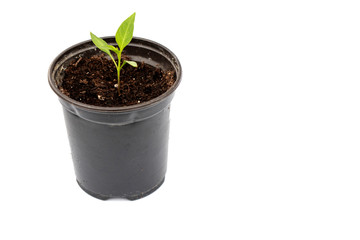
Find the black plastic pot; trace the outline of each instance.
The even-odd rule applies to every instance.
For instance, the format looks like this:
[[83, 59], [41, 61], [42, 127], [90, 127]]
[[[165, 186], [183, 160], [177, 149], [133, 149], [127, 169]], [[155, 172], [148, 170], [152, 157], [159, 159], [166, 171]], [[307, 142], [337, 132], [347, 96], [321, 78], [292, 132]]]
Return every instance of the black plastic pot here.
[[[124, 49], [124, 53], [133, 60], [146, 63], [167, 70], [176, 71], [176, 82], [169, 90], [160, 96], [147, 102], [125, 107], [102, 107], [89, 105], [78, 102], [64, 95], [58, 88], [63, 78], [64, 69], [75, 59], [81, 56], [88, 56], [100, 53], [91, 41], [86, 41], [73, 46], [61, 53], [52, 63], [49, 70], [48, 77], [50, 86], [57, 95], [63, 107], [65, 119], [77, 181], [81, 188], [90, 195], [103, 200], [116, 197], [126, 198], [132, 200], [144, 197], [159, 188], [164, 181], [167, 165], [170, 103], [181, 80], [181, 68], [180, 63], [176, 56], [164, 46], [150, 40], [134, 37], [130, 44]], [[110, 44], [116, 45], [114, 37], [107, 37], [103, 39]]]

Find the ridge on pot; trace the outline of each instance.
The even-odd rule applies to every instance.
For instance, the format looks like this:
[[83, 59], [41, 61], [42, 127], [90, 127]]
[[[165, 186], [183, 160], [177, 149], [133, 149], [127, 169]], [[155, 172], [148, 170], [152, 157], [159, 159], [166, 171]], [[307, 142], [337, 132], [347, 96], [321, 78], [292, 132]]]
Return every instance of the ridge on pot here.
[[[141, 38], [134, 37], [129, 45], [124, 49], [124, 53], [134, 61], [141, 62], [160, 68], [166, 71], [170, 70], [176, 73], [176, 81], [167, 92], [149, 101], [130, 106], [118, 107], [105, 107], [89, 105], [73, 100], [60, 91], [59, 86], [64, 76], [64, 71], [69, 64], [81, 56], [89, 56], [100, 53], [90, 40], [74, 45], [63, 52], [54, 60], [49, 69], [48, 78], [50, 86], [58, 96], [63, 108], [77, 182], [84, 191], [97, 198], [102, 199], [120, 197], [134, 200], [145, 196], [156, 190], [164, 181], [166, 170], [168, 145], [170, 104], [176, 89], [180, 83], [182, 71], [180, 63], [176, 56], [167, 48], [155, 42]], [[107, 37], [103, 40], [110, 44], [116, 45], [115, 37]]]

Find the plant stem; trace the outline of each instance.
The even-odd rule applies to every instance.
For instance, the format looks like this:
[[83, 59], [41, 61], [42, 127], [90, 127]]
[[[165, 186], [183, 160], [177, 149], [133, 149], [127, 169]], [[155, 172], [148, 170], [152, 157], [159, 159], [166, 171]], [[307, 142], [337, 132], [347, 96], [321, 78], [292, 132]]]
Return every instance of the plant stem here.
[[119, 61], [119, 66], [117, 68], [118, 84], [117, 88], [118, 86], [118, 95], [120, 96], [121, 95], [120, 92], [120, 59]]
[[122, 95], [120, 93], [120, 78], [121, 62], [121, 51], [119, 51], [118, 55], [117, 53], [118, 59], [117, 73], [118, 79], [118, 96]]
[[109, 55], [112, 60], [114, 63], [116, 67], [117, 67], [117, 66], [116, 62], [111, 54]]

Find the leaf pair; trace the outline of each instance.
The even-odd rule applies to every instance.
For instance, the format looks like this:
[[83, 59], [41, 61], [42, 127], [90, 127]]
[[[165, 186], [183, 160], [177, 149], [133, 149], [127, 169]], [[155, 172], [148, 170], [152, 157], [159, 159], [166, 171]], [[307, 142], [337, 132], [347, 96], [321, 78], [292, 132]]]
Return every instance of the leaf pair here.
[[[120, 96], [120, 71], [123, 66], [127, 63], [133, 67], [137, 67], [137, 63], [133, 61], [124, 60], [121, 64], [121, 54], [124, 48], [131, 42], [133, 35], [135, 17], [135, 13], [134, 13], [129, 17], [121, 24], [116, 33], [115, 38], [119, 48], [113, 46], [108, 44], [102, 39], [98, 37], [94, 34], [90, 32], [90, 35], [93, 43], [102, 51], [109, 55], [112, 60], [117, 68], [118, 82], [118, 91]], [[112, 50], [116, 54], [118, 58], [118, 62], [115, 61], [111, 53]]]

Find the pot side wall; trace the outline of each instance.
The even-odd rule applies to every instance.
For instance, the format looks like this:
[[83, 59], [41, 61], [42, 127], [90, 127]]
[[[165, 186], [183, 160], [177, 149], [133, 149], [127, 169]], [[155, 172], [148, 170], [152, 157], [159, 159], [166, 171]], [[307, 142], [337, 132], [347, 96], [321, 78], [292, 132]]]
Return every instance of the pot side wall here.
[[147, 195], [151, 191], [160, 186], [165, 177], [167, 161], [169, 130], [169, 116], [170, 108], [166, 107], [155, 115], [144, 120], [119, 126], [102, 124], [89, 121], [78, 116], [64, 108], [64, 114], [72, 155], [77, 180], [79, 184], [84, 190], [98, 198], [104, 199], [114, 197], [120, 197], [134, 199]]

